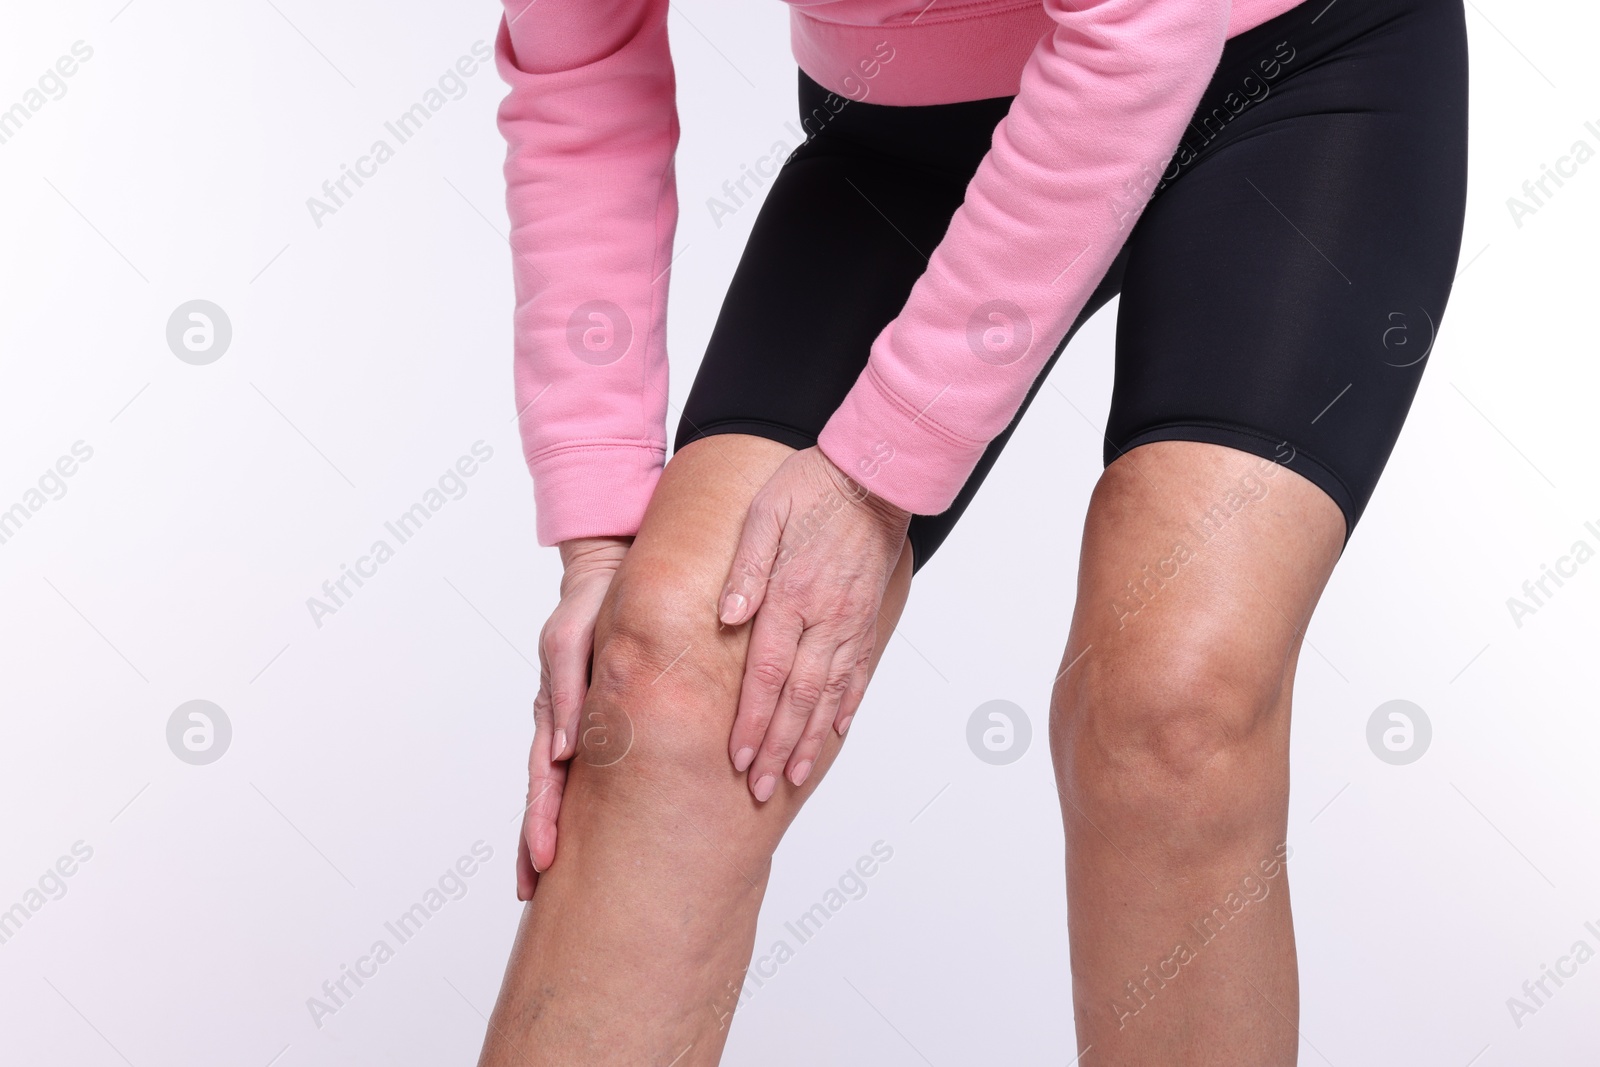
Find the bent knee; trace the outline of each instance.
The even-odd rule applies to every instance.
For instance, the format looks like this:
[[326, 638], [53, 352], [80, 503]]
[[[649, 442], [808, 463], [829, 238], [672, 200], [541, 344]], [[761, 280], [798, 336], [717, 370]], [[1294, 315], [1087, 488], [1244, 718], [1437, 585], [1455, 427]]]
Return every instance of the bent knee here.
[[743, 671], [744, 629], [724, 627], [715, 616], [715, 585], [691, 566], [643, 558], [626, 562], [619, 571], [597, 624], [590, 683], [579, 740], [579, 757], [588, 763], [658, 780], [680, 781], [729, 772], [726, 750]]

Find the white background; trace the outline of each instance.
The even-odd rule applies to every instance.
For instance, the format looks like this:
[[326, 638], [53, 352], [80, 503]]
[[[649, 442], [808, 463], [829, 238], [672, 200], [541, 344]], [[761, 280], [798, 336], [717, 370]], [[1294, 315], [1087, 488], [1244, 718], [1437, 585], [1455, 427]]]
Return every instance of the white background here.
[[[474, 1059], [518, 915], [512, 864], [531, 722], [533, 641], [557, 590], [557, 553], [536, 547], [530, 485], [512, 419], [510, 262], [496, 107], [506, 88], [489, 65], [337, 213], [316, 227], [305, 204], [498, 22], [497, 5], [97, 0], [8, 6], [0, 39], [0, 107], [10, 107], [79, 39], [94, 55], [0, 152], [4, 204], [0, 508], [11, 507], [80, 439], [94, 454], [0, 551], [4, 639], [0, 910], [18, 902], [78, 840], [94, 853], [0, 949], [0, 1059], [9, 1065], [457, 1065]], [[1589, 563], [1519, 629], [1505, 602], [1600, 520], [1594, 453], [1597, 160], [1518, 228], [1505, 202], [1581, 137], [1599, 149], [1594, 8], [1474, 0], [1466, 10], [1472, 53], [1470, 194], [1460, 274], [1409, 424], [1309, 631], [1296, 689], [1290, 844], [1303, 993], [1302, 1063], [1466, 1065], [1594, 1063], [1600, 961], [1589, 963], [1519, 1029], [1505, 1003], [1600, 920], [1595, 644], [1600, 562]], [[1081, 332], [960, 526], [920, 578], [839, 766], [782, 844], [757, 943], [763, 951], [879, 839], [894, 857], [740, 1012], [726, 1062], [1063, 1065], [1073, 1057], [1060, 827], [1043, 733], [1049, 688], [1069, 623], [1078, 541], [1109, 393], [1115, 302]], [[784, 5], [683, 0], [671, 14], [683, 129], [678, 176], [682, 213], [671, 296], [672, 424], [755, 213], [749, 206], [717, 229], [704, 201], [782, 137], [796, 104]], [[494, 455], [441, 512], [320, 629], [305, 604], [480, 439]], [[494, 857], [319, 1030], [305, 1004], [481, 838]], [[964, 741], [971, 710], [997, 697], [1018, 702], [1033, 720], [1034, 745], [1012, 766], [984, 765]], [[1364, 739], [1368, 715], [1394, 697], [1416, 701], [1433, 721], [1432, 748], [1408, 767], [1381, 763]], [[164, 340], [168, 315], [195, 297], [217, 302], [233, 322], [232, 348], [208, 367], [179, 362]], [[167, 748], [167, 718], [189, 699], [216, 701], [235, 731], [221, 761], [191, 767]]]

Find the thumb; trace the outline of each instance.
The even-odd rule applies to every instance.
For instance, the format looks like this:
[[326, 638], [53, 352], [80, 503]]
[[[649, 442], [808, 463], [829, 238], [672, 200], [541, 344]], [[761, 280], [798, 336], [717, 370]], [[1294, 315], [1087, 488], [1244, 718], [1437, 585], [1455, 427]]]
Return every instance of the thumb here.
[[719, 601], [719, 618], [726, 625], [739, 625], [753, 617], [763, 600], [780, 547], [784, 528], [781, 516], [766, 502], [763, 494], [758, 494], [747, 512], [738, 544]]

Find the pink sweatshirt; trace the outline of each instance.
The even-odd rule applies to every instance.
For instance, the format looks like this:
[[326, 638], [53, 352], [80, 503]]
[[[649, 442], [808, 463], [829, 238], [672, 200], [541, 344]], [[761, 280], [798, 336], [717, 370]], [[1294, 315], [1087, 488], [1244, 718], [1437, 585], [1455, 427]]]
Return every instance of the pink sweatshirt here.
[[[1298, 0], [968, 0], [790, 0], [792, 53], [805, 73], [839, 96], [886, 105], [931, 104], [1016, 95], [940, 244], [902, 309], [874, 340], [864, 371], [820, 433], [819, 447], [832, 461], [878, 495], [915, 514], [936, 514], [950, 505], [990, 441], [1006, 427], [1045, 362], [1085, 304], [1178, 148], [1180, 136], [1216, 68], [1225, 40], [1290, 9]], [[496, 42], [497, 69], [510, 86], [497, 118], [509, 146], [505, 167], [516, 295], [514, 376], [524, 453], [534, 479], [538, 543], [636, 532], [665, 460], [668, 371], [665, 320], [677, 202], [673, 159], [679, 134], [665, 0], [508, 0]]]

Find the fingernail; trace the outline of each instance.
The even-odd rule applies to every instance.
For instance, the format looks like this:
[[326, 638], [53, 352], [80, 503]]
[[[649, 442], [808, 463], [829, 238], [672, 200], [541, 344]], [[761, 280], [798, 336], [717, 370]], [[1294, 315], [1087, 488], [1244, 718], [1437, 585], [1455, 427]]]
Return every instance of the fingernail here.
[[731, 624], [738, 613], [743, 611], [747, 603], [746, 598], [741, 593], [734, 592], [726, 595], [723, 599], [720, 614], [721, 622]]
[[775, 789], [776, 783], [774, 776], [767, 774], [757, 780], [753, 789], [753, 794], [759, 802], [765, 802], [770, 799]]
[[813, 766], [813, 761], [803, 761], [793, 769], [791, 780], [796, 787], [802, 786]]
[[755, 753], [754, 749], [750, 747], [744, 747], [737, 751], [734, 760], [734, 765], [737, 771], [742, 774], [748, 769], [753, 760]]
[[853, 721], [854, 715], [852, 714], [840, 723], [838, 729], [839, 736], [843, 737]]
[[564, 751], [566, 743], [566, 736], [565, 731], [558, 729], [554, 735], [551, 756], [552, 760], [559, 759]]

